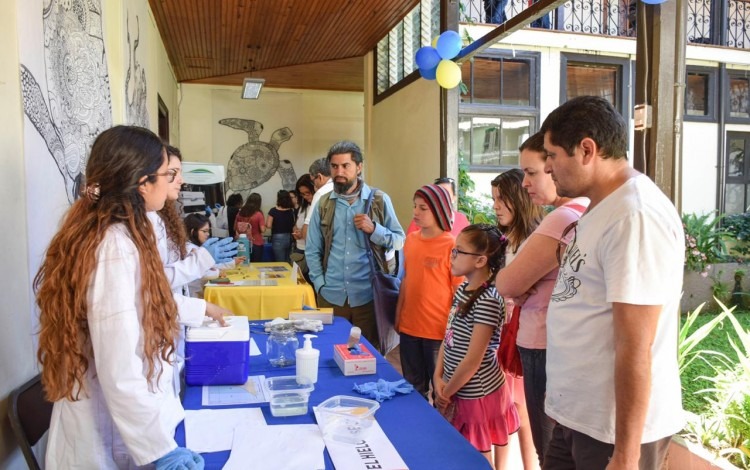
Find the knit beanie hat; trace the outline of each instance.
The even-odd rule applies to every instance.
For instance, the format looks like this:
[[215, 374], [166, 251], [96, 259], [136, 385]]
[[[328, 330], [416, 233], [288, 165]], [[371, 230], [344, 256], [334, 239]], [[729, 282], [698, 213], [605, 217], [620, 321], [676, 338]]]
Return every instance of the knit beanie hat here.
[[453, 215], [451, 199], [447, 190], [442, 187], [435, 184], [430, 184], [421, 187], [416, 191], [414, 196], [422, 198], [427, 204], [434, 216], [439, 227], [444, 231], [451, 231], [453, 223]]

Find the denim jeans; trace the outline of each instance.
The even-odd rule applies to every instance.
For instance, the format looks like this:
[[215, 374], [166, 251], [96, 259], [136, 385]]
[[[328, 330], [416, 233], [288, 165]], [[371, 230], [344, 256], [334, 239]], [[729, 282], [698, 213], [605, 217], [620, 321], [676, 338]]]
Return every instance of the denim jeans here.
[[413, 385], [416, 390], [426, 398], [428, 397], [429, 389], [436, 366], [437, 357], [442, 341], [417, 337], [409, 335], [404, 333], [400, 333], [400, 359], [404, 378]]
[[507, 19], [505, 10], [508, 0], [484, 0], [483, 5], [485, 13], [485, 24], [497, 24], [504, 23]]
[[292, 241], [291, 233], [281, 233], [277, 234], [273, 234], [271, 238], [272, 248], [274, 255], [275, 261], [280, 262], [290, 262], [291, 246], [291, 239]]
[[554, 426], [554, 421], [545, 414], [544, 405], [546, 386], [546, 349], [529, 349], [518, 346], [523, 368], [524, 391], [532, 436], [540, 464], [543, 465], [545, 455], [551, 439]]

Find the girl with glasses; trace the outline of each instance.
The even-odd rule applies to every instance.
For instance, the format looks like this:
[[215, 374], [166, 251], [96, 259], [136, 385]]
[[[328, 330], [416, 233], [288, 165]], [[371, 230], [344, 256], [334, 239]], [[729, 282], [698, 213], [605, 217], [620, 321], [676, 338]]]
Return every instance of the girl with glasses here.
[[38, 356], [46, 398], [54, 403], [49, 432], [46, 460], [48, 468], [127, 468], [155, 463], [157, 470], [170, 464], [203, 468], [202, 456], [184, 448], [178, 448], [174, 438], [175, 428], [185, 417], [175, 384], [176, 370], [174, 366], [178, 331], [177, 308], [157, 248], [152, 225], [146, 215], [163, 208], [169, 191], [167, 176], [168, 158], [161, 140], [147, 129], [126, 126], [118, 126], [102, 132], [94, 142], [86, 168], [83, 196], [74, 203], [64, 217], [60, 229], [51, 241], [34, 283], [40, 315]]
[[[501, 175], [493, 181], [493, 196], [496, 200], [496, 206], [504, 206], [511, 214], [503, 219], [511, 230], [518, 225], [526, 225], [526, 230], [515, 233], [527, 233], [529, 228], [534, 229], [524, 237], [516, 237], [516, 252], [511, 255], [507, 265], [497, 276], [496, 284], [498, 292], [506, 298], [511, 298], [520, 309], [516, 342], [523, 368], [523, 393], [534, 447], [541, 466], [552, 434], [553, 422], [544, 413], [544, 403], [546, 384], [546, 314], [558, 271], [557, 253], [560, 248], [564, 249], [574, 234], [563, 235], [564, 230], [579, 219], [588, 205], [588, 198], [569, 199], [558, 196], [552, 176], [544, 171], [545, 157], [543, 134], [537, 133], [525, 141], [520, 148], [521, 174], [517, 169], [512, 178]], [[530, 209], [519, 209], [528, 207], [529, 202], [539, 211], [545, 206], [551, 206], [552, 210], [541, 222], [518, 223]], [[513, 203], [520, 200], [524, 201], [520, 206]]]
[[450, 267], [454, 276], [465, 276], [466, 281], [460, 285], [454, 296], [443, 341], [438, 354], [438, 359], [433, 379], [436, 398], [435, 402], [439, 410], [463, 436], [493, 464], [492, 451], [494, 446], [494, 468], [503, 468], [507, 460], [509, 436], [518, 430], [519, 420], [504, 374], [498, 363], [497, 350], [505, 314], [504, 303], [494, 287], [495, 276], [505, 263], [505, 253], [508, 239], [493, 225], [482, 224], [468, 226], [457, 237]]

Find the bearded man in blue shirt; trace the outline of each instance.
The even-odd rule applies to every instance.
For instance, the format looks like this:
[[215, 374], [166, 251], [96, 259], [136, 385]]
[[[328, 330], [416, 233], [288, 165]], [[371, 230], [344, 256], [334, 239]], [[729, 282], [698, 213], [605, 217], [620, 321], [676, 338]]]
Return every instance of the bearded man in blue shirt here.
[[[369, 243], [377, 264], [386, 272], [395, 273], [395, 262], [386, 260], [386, 251], [403, 249], [405, 234], [397, 219], [389, 195], [365, 184], [361, 177], [364, 155], [354, 142], [343, 141], [333, 145], [327, 155], [335, 190], [321, 198], [313, 210], [306, 238], [305, 257], [308, 265], [310, 278], [317, 294], [319, 307], [333, 307], [334, 315], [343, 317], [362, 330], [362, 334], [378, 349], [379, 341], [374, 311], [370, 264], [367, 255], [365, 243]], [[370, 212], [364, 214], [368, 199], [375, 190]]]

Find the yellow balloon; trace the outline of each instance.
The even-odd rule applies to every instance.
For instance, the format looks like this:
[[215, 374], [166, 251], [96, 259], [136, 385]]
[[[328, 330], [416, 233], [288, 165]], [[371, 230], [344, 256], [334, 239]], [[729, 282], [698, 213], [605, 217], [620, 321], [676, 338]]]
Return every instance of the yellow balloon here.
[[444, 59], [439, 62], [436, 72], [436, 80], [440, 86], [447, 89], [451, 89], [457, 86], [461, 80], [461, 68], [453, 61]]
[[431, 44], [432, 47], [435, 48], [437, 47], [437, 42], [439, 38], [439, 35], [433, 38]]

